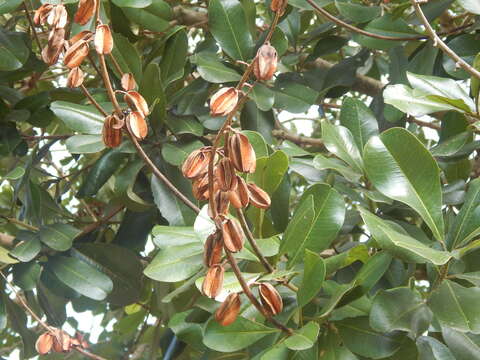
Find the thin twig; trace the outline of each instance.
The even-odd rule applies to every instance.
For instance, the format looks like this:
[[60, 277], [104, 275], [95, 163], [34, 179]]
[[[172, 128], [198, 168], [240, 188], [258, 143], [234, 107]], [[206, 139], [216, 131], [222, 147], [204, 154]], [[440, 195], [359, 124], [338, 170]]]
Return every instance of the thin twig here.
[[109, 115], [93, 97], [85, 86], [82, 84], [80, 87], [82, 91], [84, 94], [95, 108], [105, 117], [106, 117]]
[[122, 116], [122, 112], [118, 102], [115, 95], [110, 79], [107, 68], [104, 55], [103, 54], [99, 54], [99, 58], [101, 69], [101, 73], [104, 84], [105, 84], [108, 95], [113, 105], [115, 110], [119, 116]]
[[36, 227], [23, 222], [14, 218], [11, 218], [6, 216], [0, 215], [0, 217], [11, 223], [19, 226], [32, 231], [39, 231], [39, 228]]
[[280, 130], [276, 129], [277, 130], [272, 130], [272, 135], [276, 138], [281, 139], [288, 140], [296, 144], [301, 146], [303, 145], [307, 145], [319, 147], [323, 147], [324, 145], [323, 140], [321, 139], [311, 138], [303, 136], [296, 135], [288, 132], [284, 130]]
[[63, 135], [42, 135], [36, 136], [22, 135], [22, 138], [28, 141], [35, 141], [53, 139], [60, 139], [60, 140], [69, 138], [70, 137], [74, 135], [72, 134], [67, 134]]
[[121, 78], [123, 76], [123, 72], [120, 66], [115, 57], [111, 52], [110, 54], [110, 58]]
[[27, 4], [24, 0], [23, 5], [23, 6], [25, 10], [26, 16], [28, 20], [32, 32], [33, 32], [35, 40], [38, 46], [40, 52], [42, 49], [41, 43], [40, 41], [37, 32], [36, 32], [34, 24], [29, 11], [28, 8]]
[[120, 205], [113, 209], [111, 213], [102, 218], [101, 218], [97, 221], [85, 227], [82, 231], [77, 237], [80, 236], [84, 235], [93, 231], [99, 227], [106, 223], [113, 217], [117, 214], [124, 209], [124, 205]]

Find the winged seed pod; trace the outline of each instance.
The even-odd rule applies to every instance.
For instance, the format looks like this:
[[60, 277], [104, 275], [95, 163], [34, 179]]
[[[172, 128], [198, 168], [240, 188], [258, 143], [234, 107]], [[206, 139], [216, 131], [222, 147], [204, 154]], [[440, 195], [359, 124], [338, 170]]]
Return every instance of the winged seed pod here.
[[[193, 195], [196, 199], [201, 201], [206, 200], [209, 198], [208, 174], [204, 172], [204, 174], [197, 177], [193, 180], [192, 187], [192, 191]], [[214, 188], [216, 187], [214, 183]]]
[[80, 40], [71, 46], [66, 52], [64, 58], [64, 63], [67, 67], [71, 69], [80, 66], [85, 58], [89, 54], [89, 49], [88, 42], [84, 40]]
[[212, 298], [214, 298], [219, 295], [221, 291], [223, 286], [224, 274], [224, 270], [223, 265], [217, 264], [209, 268], [206, 275], [202, 285], [202, 291], [205, 296]]
[[68, 21], [68, 14], [63, 4], [58, 4], [60, 5], [55, 5], [51, 11], [49, 13], [47, 19], [47, 23], [51, 26], [56, 29], [64, 29]]
[[[218, 214], [222, 215], [226, 215], [228, 214], [229, 206], [229, 198], [227, 192], [221, 191], [216, 191], [215, 194], [215, 202], [217, 213]], [[210, 207], [208, 207], [208, 213], [211, 218], [215, 217], [213, 213], [210, 209]]]
[[236, 187], [228, 192], [229, 200], [232, 206], [238, 209], [246, 207], [249, 203], [250, 199], [249, 191], [246, 183], [244, 179], [237, 175], [237, 183]]
[[85, 30], [78, 33], [68, 40], [69, 44], [72, 45], [81, 40], [88, 41], [86, 42], [90, 41], [94, 34], [93, 32], [86, 30]]
[[220, 231], [215, 231], [213, 234], [209, 235], [205, 243], [204, 248], [204, 264], [208, 267], [212, 267], [212, 266], [220, 263], [222, 258], [223, 252], [223, 244]]
[[74, 22], [75, 22], [81, 25], [85, 25], [92, 17], [94, 14], [96, 6], [96, 0], [80, 0], [79, 3], [77, 11], [74, 18]]
[[[105, 24], [102, 24], [97, 26], [94, 40], [95, 48], [98, 54], [111, 54], [113, 47], [113, 38], [109, 26]], [[148, 111], [148, 105], [147, 107], [147, 113]]]
[[243, 134], [239, 132], [235, 132], [229, 137], [227, 147], [228, 145], [228, 153], [231, 160], [233, 164], [238, 171], [249, 173], [254, 173], [256, 166], [256, 157], [255, 152], [247, 137]]
[[237, 184], [237, 178], [234, 167], [230, 159], [225, 157], [219, 161], [217, 165], [215, 170], [216, 180], [218, 181], [219, 187], [223, 191], [227, 191], [231, 190], [235, 188]]
[[277, 64], [278, 58], [276, 49], [268, 43], [266, 43], [258, 49], [257, 55], [254, 61], [253, 67], [253, 71], [255, 76], [258, 80], [270, 80], [273, 76], [277, 69]]
[[259, 291], [260, 299], [266, 312], [271, 315], [277, 315], [282, 311], [283, 307], [283, 302], [281, 297], [276, 289], [269, 283], [261, 283], [259, 286]]
[[270, 7], [273, 12], [281, 12], [280, 15], [281, 16], [283, 15], [285, 7], [284, 6], [284, 1], [286, 0], [271, 0], [271, 2]]
[[105, 145], [110, 148], [114, 148], [120, 145], [122, 141], [122, 134], [121, 129], [115, 128], [115, 124], [116, 120], [114, 116], [110, 115], [111, 116], [106, 117], [103, 125], [102, 134], [102, 138]]
[[47, 354], [51, 350], [53, 346], [54, 336], [49, 332], [45, 332], [39, 336], [35, 344], [36, 351], [41, 355], [43, 355]]
[[126, 74], [123, 74], [121, 81], [122, 88], [126, 91], [131, 91], [135, 89], [137, 85], [135, 80], [133, 74], [129, 73], [124, 73]]
[[231, 252], [237, 252], [243, 249], [244, 239], [245, 235], [240, 225], [236, 219], [231, 219], [224, 216], [223, 217], [221, 228], [224, 245]]
[[219, 324], [223, 326], [227, 326], [233, 323], [236, 319], [240, 311], [241, 304], [240, 297], [237, 293], [230, 293], [226, 298], [220, 306], [215, 312], [215, 319]]
[[67, 80], [67, 86], [70, 88], [75, 88], [79, 87], [83, 84], [84, 78], [84, 74], [80, 67], [77, 67], [70, 70]]
[[65, 35], [65, 29], [53, 29], [49, 34], [48, 42], [42, 51], [42, 59], [47, 65], [51, 66], [57, 62], [60, 54], [62, 52], [65, 40], [64, 41]]
[[48, 17], [54, 6], [51, 4], [43, 4], [35, 11], [33, 20], [34, 24], [38, 26], [43, 25], [45, 24]]
[[124, 100], [133, 111], [137, 111], [143, 114], [143, 118], [149, 115], [149, 110], [147, 102], [145, 100], [141, 94], [135, 91], [128, 91], [124, 96]]
[[67, 352], [71, 351], [72, 344], [71, 341], [71, 337], [66, 333], [63, 330], [55, 329], [55, 333], [53, 341], [53, 350], [58, 353], [63, 352]]
[[132, 133], [137, 139], [142, 140], [146, 137], [148, 133], [148, 129], [146, 121], [142, 113], [135, 111], [131, 111], [127, 116], [127, 121], [130, 127]]
[[267, 192], [266, 192], [255, 184], [253, 183], [248, 183], [249, 197], [250, 203], [254, 206], [261, 209], [267, 209], [271, 206], [271, 201], [270, 197]]
[[206, 173], [208, 170], [208, 165], [212, 155], [211, 147], [207, 146], [193, 151], [186, 159], [182, 166], [182, 170], [183, 176], [190, 179], [195, 178]]
[[211, 97], [210, 104], [210, 112], [212, 117], [221, 116], [225, 116], [229, 114], [236, 106], [238, 102], [238, 98], [239, 94], [238, 90], [232, 87], [224, 87], [219, 90]]

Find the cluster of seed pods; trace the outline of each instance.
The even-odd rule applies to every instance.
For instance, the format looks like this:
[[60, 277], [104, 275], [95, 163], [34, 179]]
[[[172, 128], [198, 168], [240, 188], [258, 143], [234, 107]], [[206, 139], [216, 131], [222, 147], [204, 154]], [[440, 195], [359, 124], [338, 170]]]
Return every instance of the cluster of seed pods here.
[[74, 338], [66, 333], [62, 330], [55, 328], [51, 328], [51, 330], [46, 332], [39, 336], [35, 344], [36, 350], [40, 355], [44, 355], [52, 351], [58, 353], [68, 353], [72, 351], [72, 349], [77, 348], [85, 349], [89, 347], [89, 344], [86, 342], [81, 334], [77, 332]]

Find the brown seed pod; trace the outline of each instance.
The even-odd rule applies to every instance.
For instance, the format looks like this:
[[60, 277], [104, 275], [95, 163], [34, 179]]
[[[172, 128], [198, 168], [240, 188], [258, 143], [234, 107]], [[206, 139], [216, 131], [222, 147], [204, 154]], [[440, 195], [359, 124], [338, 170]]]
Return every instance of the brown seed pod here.
[[45, 24], [48, 17], [54, 6], [51, 4], [43, 4], [35, 11], [33, 20], [34, 24], [38, 26], [43, 25]]
[[217, 231], [212, 234], [208, 236], [204, 246], [204, 263], [207, 267], [211, 267], [216, 264], [219, 264], [221, 261], [223, 253], [223, 244], [220, 231]]
[[197, 177], [193, 180], [192, 187], [192, 192], [194, 197], [198, 200], [203, 201], [208, 199], [209, 197], [208, 175], [209, 174], [205, 173], [204, 174]]
[[248, 183], [247, 187], [248, 185], [250, 203], [254, 206], [261, 209], [267, 209], [271, 206], [271, 201], [270, 197], [267, 192], [266, 192], [255, 184], [253, 183]]
[[122, 140], [122, 134], [121, 130], [114, 127], [116, 121], [115, 116], [111, 115], [106, 117], [104, 123], [102, 131], [102, 137], [103, 141], [107, 147], [113, 148], [117, 147], [121, 144]]
[[75, 88], [79, 87], [83, 84], [84, 78], [84, 74], [80, 67], [79, 67], [71, 69], [70, 71], [67, 80], [67, 86], [70, 88]]
[[237, 106], [239, 94], [238, 90], [232, 87], [224, 87], [219, 90], [211, 97], [210, 104], [210, 110], [211, 116], [225, 116], [229, 114]]
[[89, 52], [89, 47], [88, 42], [84, 40], [80, 40], [71, 46], [66, 52], [64, 58], [64, 63], [67, 67], [71, 69], [80, 66], [85, 58]]
[[277, 290], [269, 283], [261, 283], [259, 286], [259, 291], [260, 299], [266, 312], [271, 315], [277, 315], [282, 311], [283, 307], [283, 302], [281, 297]]
[[[222, 215], [226, 215], [228, 214], [229, 206], [229, 200], [227, 192], [224, 192], [218, 189], [217, 189], [215, 193], [215, 203], [217, 211], [217, 214]], [[208, 213], [211, 218], [215, 218], [214, 217], [213, 211], [212, 213], [209, 206], [208, 211]]]
[[47, 19], [47, 23], [51, 26], [56, 29], [64, 29], [68, 21], [68, 14], [63, 4], [58, 4], [60, 5], [55, 5], [51, 11], [49, 13]]
[[65, 35], [65, 29], [53, 29], [49, 34], [49, 38], [47, 44], [42, 51], [42, 58], [45, 63], [50, 66], [54, 64], [58, 61], [59, 56], [62, 52], [65, 40], [64, 41]]
[[137, 111], [143, 114], [143, 118], [149, 115], [149, 110], [147, 102], [145, 100], [141, 94], [135, 91], [128, 91], [124, 96], [124, 100], [133, 111]]
[[39, 336], [35, 344], [36, 351], [41, 355], [43, 355], [47, 354], [51, 350], [53, 346], [54, 337], [50, 332], [46, 332]]
[[202, 291], [204, 295], [209, 297], [214, 298], [219, 295], [221, 291], [223, 286], [224, 274], [224, 270], [223, 265], [217, 264], [209, 268], [206, 275], [202, 285]]
[[73, 20], [77, 23], [81, 25], [85, 25], [92, 17], [94, 14], [96, 6], [96, 0], [80, 0], [79, 3], [77, 11]]
[[71, 349], [72, 344], [71, 343], [71, 337], [66, 333], [62, 330], [56, 329], [53, 341], [53, 350], [56, 352], [69, 352]]
[[80, 32], [75, 35], [68, 41], [70, 45], [72, 45], [81, 40], [88, 41], [86, 42], [90, 41], [94, 34], [93, 33], [93, 32], [86, 30]]
[[228, 192], [229, 200], [233, 207], [237, 208], [237, 209], [246, 207], [249, 203], [250, 197], [249, 191], [246, 183], [244, 179], [237, 175], [237, 183], [236, 187], [232, 190]]
[[129, 73], [124, 73], [126, 74], [123, 74], [121, 81], [122, 88], [126, 91], [131, 91], [135, 89], [137, 85], [135, 80], [133, 74]]
[[255, 76], [258, 80], [270, 80], [273, 76], [277, 69], [278, 58], [276, 49], [268, 43], [266, 43], [258, 49], [257, 55], [254, 61], [253, 67], [253, 71]]
[[218, 181], [219, 187], [222, 191], [227, 191], [231, 190], [235, 188], [237, 184], [237, 178], [234, 167], [230, 159], [224, 156], [218, 163], [215, 169], [216, 180]]
[[132, 133], [137, 139], [142, 140], [146, 137], [148, 133], [148, 129], [146, 121], [142, 113], [135, 111], [129, 113], [127, 117], [127, 121], [129, 124]]
[[109, 26], [105, 24], [102, 24], [97, 26], [94, 40], [95, 48], [98, 54], [111, 54], [113, 47], [113, 38]]
[[279, 12], [280, 10], [280, 16], [282, 16], [285, 10], [284, 5], [285, 0], [271, 0], [271, 2], [270, 7], [273, 12]]
[[241, 304], [240, 297], [237, 293], [230, 293], [227, 297], [217, 310], [215, 312], [215, 319], [219, 324], [223, 326], [227, 326], [233, 323], [236, 319], [240, 311]]
[[224, 215], [221, 227], [223, 240], [225, 247], [231, 252], [237, 252], [243, 249], [244, 239], [245, 235], [240, 225], [236, 219], [227, 218]]
[[249, 173], [254, 173], [256, 166], [256, 157], [255, 152], [247, 137], [243, 134], [239, 132], [235, 132], [229, 137], [227, 147], [228, 145], [228, 153], [231, 160], [233, 164], [238, 171]]
[[206, 173], [208, 170], [208, 165], [212, 155], [212, 149], [209, 145], [208, 147], [203, 147], [197, 150], [195, 150], [189, 155], [185, 161], [182, 166], [182, 170], [183, 176], [190, 179], [195, 178]]

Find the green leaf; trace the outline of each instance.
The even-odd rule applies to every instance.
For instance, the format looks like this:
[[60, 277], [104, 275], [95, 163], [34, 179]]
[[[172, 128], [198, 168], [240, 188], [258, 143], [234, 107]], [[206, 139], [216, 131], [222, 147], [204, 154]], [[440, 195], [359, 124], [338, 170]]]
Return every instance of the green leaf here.
[[294, 331], [293, 335], [289, 337], [285, 340], [285, 345], [290, 349], [296, 351], [305, 350], [311, 348], [317, 340], [320, 328], [319, 324], [311, 320], [307, 325], [303, 326], [301, 329]]
[[[261, 134], [268, 143], [272, 143], [273, 141], [272, 131], [274, 128], [275, 119], [272, 111], [261, 111], [259, 106], [257, 107], [256, 103], [252, 101], [247, 101], [242, 110], [241, 117], [241, 121], [242, 129], [250, 130], [255, 131]], [[271, 98], [272, 101], [270, 107], [270, 109], [273, 104], [273, 95]], [[262, 155], [257, 153], [257, 157], [261, 157]], [[255, 102], [259, 100], [254, 98]], [[257, 88], [257, 84], [256, 86], [253, 88]], [[266, 156], [266, 154], [262, 156]]]
[[256, 172], [248, 177], [249, 180], [254, 182], [269, 194], [273, 194], [280, 184], [284, 175], [288, 169], [288, 156], [282, 151], [275, 151], [271, 156], [267, 157], [257, 158]]
[[[141, 61], [140, 56], [136, 48], [131, 44], [127, 38], [123, 36], [116, 32], [112, 33], [115, 46], [114, 46], [112, 51], [112, 55], [116, 60], [120, 67], [123, 73], [132, 73], [138, 85], [142, 81], [142, 65]], [[122, 74], [119, 74], [116, 69], [112, 64], [111, 68], [116, 74], [120, 78]], [[141, 11], [137, 9], [130, 9], [134, 12]]]
[[220, 62], [218, 57], [216, 54], [208, 52], [201, 52], [193, 55], [191, 61], [197, 65], [197, 70], [201, 77], [207, 81], [212, 83], [235, 82], [240, 80], [241, 76], [238, 72]]
[[480, 234], [480, 179], [476, 179], [469, 183], [469, 189], [465, 197], [465, 201], [461, 209], [449, 230], [446, 241], [448, 248], [453, 249], [466, 244]]
[[419, 292], [406, 287], [402, 287], [385, 290], [380, 290], [374, 298], [370, 312], [370, 324], [373, 329], [379, 332], [387, 333], [396, 330], [411, 332], [415, 337], [425, 332], [428, 328], [432, 319], [432, 314]]
[[61, 101], [56, 101], [51, 104], [51, 109], [58, 118], [63, 121], [66, 126], [75, 131], [86, 134], [101, 134], [103, 125], [104, 118], [93, 106], [87, 106]]
[[480, 4], [475, 0], [458, 0], [458, 3], [468, 12], [470, 12], [474, 14], [480, 15]]
[[378, 333], [371, 329], [367, 317], [359, 317], [361, 318], [347, 319], [335, 324], [346, 347], [355, 354], [369, 358], [378, 359], [384, 358], [392, 355], [401, 347], [405, 337], [400, 332]]
[[10, 255], [19, 260], [23, 262], [28, 262], [37, 256], [41, 249], [41, 244], [38, 235], [39, 234], [29, 231], [22, 230], [17, 233], [16, 240], [20, 241], [15, 247], [14, 249], [10, 251]]
[[468, 281], [477, 287], [480, 287], [480, 271], [474, 271], [476, 272], [471, 272], [460, 274], [455, 274], [455, 277], [461, 279], [463, 279]]
[[165, 1], [159, 0], [154, 0], [152, 4], [146, 7], [139, 8], [127, 7], [123, 7], [122, 10], [127, 18], [131, 21], [134, 22], [151, 31], [158, 32], [164, 32], [170, 27], [169, 20], [171, 16], [171, 8]]
[[75, 154], [90, 153], [94, 153], [99, 152], [105, 149], [105, 145], [101, 136], [102, 135], [74, 135], [66, 140], [67, 149], [70, 153]]
[[252, 55], [253, 42], [248, 27], [246, 16], [242, 4], [237, 0], [213, 0], [209, 2], [208, 11], [209, 29], [214, 37], [226, 53], [235, 60], [240, 60], [247, 61]]
[[168, 324], [177, 337], [194, 348], [199, 351], [205, 351], [205, 348], [202, 343], [203, 334], [202, 333], [202, 328], [201, 324], [196, 323], [187, 321], [187, 317], [191, 314], [192, 310], [179, 313], [175, 313], [171, 318]]
[[335, 282], [327, 280], [324, 284], [323, 290], [327, 292], [330, 296], [327, 302], [323, 306], [321, 310], [317, 315], [319, 319], [325, 318], [330, 315], [335, 308], [346, 295], [350, 293], [355, 286], [353, 282], [346, 284], [338, 284]]
[[[280, 241], [277, 236], [273, 236], [273, 237], [261, 239], [256, 239], [257, 244], [262, 254], [266, 257], [270, 257], [278, 254]], [[244, 247], [241, 251], [236, 254], [237, 258], [258, 262], [258, 258], [255, 254], [249, 243], [245, 243]]]
[[442, 327], [442, 335], [448, 347], [454, 356], [456, 360], [480, 360], [480, 335], [464, 333], [456, 331], [454, 329], [447, 327]]
[[292, 113], [302, 113], [307, 111], [315, 102], [318, 96], [318, 92], [298, 81], [293, 73], [286, 73], [278, 76], [275, 82], [274, 93], [275, 91], [275, 98], [274, 107], [279, 109], [286, 110]]
[[266, 142], [262, 135], [259, 133], [255, 131], [247, 130], [243, 130], [242, 133], [247, 136], [255, 152], [257, 159], [263, 157], [268, 157], [269, 153]]
[[[471, 78], [471, 91], [472, 95], [476, 100], [479, 96], [480, 86], [480, 79], [472, 75]], [[480, 53], [475, 56], [475, 58], [473, 62], [473, 67], [478, 71], [480, 68]]]
[[378, 6], [365, 6], [344, 0], [336, 0], [335, 3], [336, 6], [342, 16], [352, 21], [362, 23], [378, 18], [381, 14], [381, 8]]
[[361, 101], [355, 98], [349, 98], [344, 99], [340, 114], [340, 124], [349, 129], [353, 136], [356, 144], [362, 154], [365, 145], [372, 136], [378, 135], [379, 132], [377, 120], [371, 110]]
[[417, 339], [417, 347], [419, 352], [419, 356], [418, 360], [428, 360], [432, 359], [445, 360], [456, 360], [447, 346], [436, 339], [432, 337], [426, 336], [422, 336]]
[[320, 170], [331, 169], [336, 171], [346, 178], [348, 180], [355, 183], [358, 182], [362, 175], [359, 173], [344, 165], [341, 160], [339, 160], [332, 158], [328, 158], [318, 153], [313, 160], [313, 164], [316, 169]]
[[175, 282], [184, 280], [197, 273], [203, 266], [203, 246], [201, 242], [197, 242], [176, 246], [172, 246], [160, 250], [149, 265], [145, 268], [144, 273], [147, 277], [158, 281], [167, 282]]
[[24, 37], [22, 33], [14, 32], [9, 32], [2, 28], [0, 31], [0, 71], [11, 71], [19, 69], [24, 65], [27, 60], [30, 53], [29, 48], [25, 45]]
[[184, 245], [191, 243], [198, 243], [202, 240], [196, 231], [195, 231], [193, 227], [186, 227], [164, 226], [158, 225], [153, 228], [152, 233], [154, 237], [153, 241], [155, 245], [161, 248], [166, 248], [172, 246]]
[[155, 103], [155, 105], [151, 111], [149, 118], [152, 124], [152, 128], [157, 129], [166, 117], [166, 96], [164, 90], [164, 85], [161, 78], [160, 67], [154, 63], [150, 63], [146, 68], [141, 82], [139, 86], [139, 90], [142, 95], [150, 106]]
[[53, 258], [50, 258], [47, 264], [49, 270], [51, 270], [58, 278], [63, 283], [77, 292], [89, 298], [96, 300], [104, 300], [113, 288], [113, 283], [109, 277], [90, 265], [75, 258], [69, 257], [57, 256]]
[[22, 307], [11, 300], [5, 295], [2, 299], [5, 301], [7, 313], [8, 314], [9, 326], [12, 330], [20, 335], [22, 340], [22, 345], [19, 344], [23, 358], [31, 358], [37, 355], [35, 348], [36, 335], [34, 331], [28, 328], [28, 319]]
[[326, 273], [325, 265], [322, 259], [318, 254], [313, 252], [309, 250], [305, 250], [304, 263], [304, 272], [301, 284], [297, 293], [297, 302], [299, 307], [303, 307], [310, 302], [320, 290], [323, 284], [325, 277], [325, 271]]
[[6, 328], [7, 324], [7, 313], [6, 304], [6, 300], [5, 298], [6, 296], [7, 295], [2, 292], [2, 294], [0, 294], [0, 331], [2, 331]]
[[16, 264], [13, 268], [13, 272], [12, 270], [13, 276], [14, 284], [24, 290], [29, 291], [35, 289], [37, 281], [38, 281], [40, 276], [41, 268], [39, 264], [35, 262], [27, 262], [29, 263], [24, 263]]
[[364, 209], [358, 208], [368, 230], [381, 248], [409, 262], [423, 263], [428, 262], [438, 265], [443, 265], [453, 256], [449, 253], [431, 248], [416, 239], [398, 231], [387, 222], [376, 216]]
[[112, 0], [112, 1], [116, 6], [121, 7], [141, 8], [144, 8], [152, 4], [152, 0]]
[[444, 234], [444, 223], [441, 209], [442, 203], [439, 168], [432, 156], [424, 146], [413, 134], [402, 128], [393, 128], [384, 132], [378, 137], [372, 137], [365, 147], [364, 154], [365, 167], [368, 177], [376, 188], [386, 196], [408, 205], [418, 212], [430, 228], [436, 239], [443, 242]]
[[0, 0], [0, 14], [4, 14], [12, 12], [16, 9], [22, 4], [22, 0]]
[[175, 166], [181, 166], [191, 152], [204, 146], [204, 144], [196, 139], [192, 141], [179, 141], [168, 143], [163, 144], [162, 149], [162, 157], [169, 163]]
[[22, 167], [15, 167], [14, 169], [10, 171], [5, 175], [3, 177], [4, 179], [11, 180], [17, 180], [24, 176], [25, 172], [25, 169]]
[[57, 223], [49, 225], [42, 226], [39, 233], [40, 240], [48, 246], [53, 249], [59, 251], [65, 251], [71, 248], [74, 238], [82, 232], [80, 230], [68, 224]]
[[190, 134], [197, 136], [202, 136], [204, 129], [201, 123], [193, 116], [184, 116], [180, 117], [169, 114], [166, 119], [166, 122], [168, 126], [175, 135]]
[[[233, 292], [243, 292], [242, 287], [237, 278], [233, 272], [225, 272], [224, 276], [224, 280], [221, 293], [215, 298], [220, 301], [224, 299], [229, 294]], [[243, 277], [246, 283], [249, 284], [254, 282], [260, 278], [261, 274], [259, 273], [246, 273], [242, 272]], [[201, 291], [205, 275], [196, 279], [195, 284], [198, 290]], [[269, 280], [269, 275], [265, 275], [262, 279]], [[277, 273], [272, 273], [272, 276], [277, 276]]]
[[363, 173], [363, 161], [359, 150], [356, 144], [352, 134], [346, 127], [333, 125], [325, 120], [321, 122], [322, 132], [322, 137], [325, 147], [331, 152], [350, 165], [355, 172]]
[[278, 329], [271, 328], [259, 323], [247, 319], [240, 316], [235, 322], [228, 326], [222, 326], [219, 324], [212, 318], [205, 324], [203, 341], [206, 346], [214, 350], [222, 352], [232, 352], [240, 350], [256, 342], [269, 334], [274, 334], [278, 332]]
[[188, 45], [188, 39], [185, 30], [180, 30], [166, 42], [164, 54], [160, 63], [160, 68], [162, 76], [162, 83], [166, 86], [172, 82], [181, 78], [184, 74], [184, 67], [187, 59]]
[[275, 93], [268, 87], [260, 83], [255, 85], [251, 91], [250, 96], [256, 104], [259, 110], [265, 112], [271, 109], [273, 106], [275, 98]]

